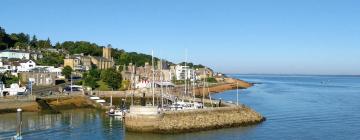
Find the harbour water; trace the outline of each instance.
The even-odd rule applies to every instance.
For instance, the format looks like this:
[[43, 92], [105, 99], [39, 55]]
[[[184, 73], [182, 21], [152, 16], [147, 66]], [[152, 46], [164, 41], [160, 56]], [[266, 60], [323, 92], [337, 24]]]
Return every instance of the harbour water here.
[[[82, 140], [95, 139], [100, 140], [100, 139], [153, 140], [159, 139], [168, 140], [196, 140], [200, 139], [213, 140], [223, 139], [230, 140], [236, 140], [240, 139], [244, 140], [261, 139], [259, 140], [278, 139], [332, 139], [336, 140], [343, 139], [347, 140], [354, 139], [360, 139], [360, 77], [352, 76], [318, 76], [296, 75], [230, 75], [230, 76], [257, 83], [254, 87], [240, 91], [239, 99], [241, 103], [245, 104], [268, 118], [262, 124], [246, 127], [232, 128], [190, 133], [169, 135], [157, 134], [141, 134], [125, 132], [122, 121], [118, 118], [109, 117], [97, 110], [91, 109], [78, 109], [65, 111], [59, 114], [24, 113], [24, 130], [23, 137], [26, 139], [34, 139], [38, 140], [45, 139], [53, 140], [74, 139]], [[0, 116], [0, 139], [8, 139], [15, 134], [16, 126], [16, 114], [4, 114]], [[212, 97], [236, 102], [236, 90], [234, 90], [214, 95]]]

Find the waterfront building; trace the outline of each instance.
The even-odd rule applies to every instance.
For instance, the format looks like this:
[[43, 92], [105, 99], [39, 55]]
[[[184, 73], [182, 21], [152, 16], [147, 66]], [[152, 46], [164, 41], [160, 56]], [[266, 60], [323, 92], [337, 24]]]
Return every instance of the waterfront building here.
[[62, 69], [60, 68], [56, 68], [53, 66], [37, 66], [36, 68], [29, 70], [31, 71], [19, 72], [19, 75], [21, 83], [27, 83], [31, 82], [35, 85], [40, 86], [56, 85], [56, 81], [65, 79], [61, 72], [62, 72]]
[[[160, 82], [161, 80], [165, 82], [171, 82], [173, 77], [175, 76], [175, 72], [171, 73], [173, 72], [169, 69], [155, 69], [154, 73], [154, 77], [151, 75], [153, 74], [152, 67], [147, 63], [146, 62], [144, 66], [137, 67], [133, 64], [131, 63], [130, 62], [128, 66], [123, 66], [123, 69], [121, 73], [123, 78], [123, 80], [128, 80], [134, 87], [139, 88], [151, 88], [151, 81]], [[158, 67], [161, 67], [161, 65], [158, 65]]]
[[212, 70], [208, 68], [198, 68], [200, 69], [196, 69], [195, 72], [196, 78], [199, 79], [207, 78], [215, 76], [214, 75], [214, 74], [213, 70]]
[[196, 80], [195, 77], [196, 79], [195, 74], [193, 69], [192, 69], [188, 66], [177, 65], [175, 68], [176, 80], [186, 80], [184, 79]]

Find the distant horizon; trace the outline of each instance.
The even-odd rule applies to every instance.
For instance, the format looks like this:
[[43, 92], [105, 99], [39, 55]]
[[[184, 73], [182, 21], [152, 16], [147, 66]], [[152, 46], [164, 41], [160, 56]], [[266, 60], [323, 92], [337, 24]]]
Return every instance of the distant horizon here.
[[333, 74], [279, 74], [263, 73], [264, 74], [256, 73], [258, 74], [254, 73], [223, 73], [226, 75], [277, 75], [292, 76], [352, 76], [356, 77], [360, 76], [360, 75], [349, 75]]
[[21, 1], [5, 0], [1, 3], [5, 6], [0, 9], [0, 17], [7, 20], [1, 21], [0, 26], [4, 28], [7, 33], [17, 33], [21, 32], [36, 36], [41, 39], [51, 38], [52, 43], [68, 41], [87, 41], [104, 46], [110, 44], [114, 47], [130, 52], [137, 52], [151, 55], [151, 50], [155, 51], [154, 55], [176, 63], [185, 62], [185, 50], [188, 49], [188, 61], [198, 64], [202, 64], [222, 73], [270, 73], [290, 74], [295, 73], [315, 75], [360, 75], [360, 62], [358, 54], [360, 50], [360, 17], [359, 1], [352, 0], [338, 1], [330, 1], [324, 0], [314, 1], [310, 0], [294, 1], [279, 0], [271, 1], [262, 0], [256, 1], [220, 0], [204, 0], [194, 1], [188, 0], [172, 2], [164, 0], [145, 1], [141, 0], [126, 1], [110, 0], [106, 2], [80, 0], [74, 1], [70, 0], [54, 1], [41, 0], [35, 1]]

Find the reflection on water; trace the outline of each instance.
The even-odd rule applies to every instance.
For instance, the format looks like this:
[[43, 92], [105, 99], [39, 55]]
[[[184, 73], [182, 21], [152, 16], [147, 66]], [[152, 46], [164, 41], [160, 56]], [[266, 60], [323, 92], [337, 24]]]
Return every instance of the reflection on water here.
[[[24, 137], [27, 139], [43, 140], [41, 139], [58, 140], [72, 139], [81, 140], [123, 139], [130, 140], [155, 140], [159, 139], [164, 140], [195, 140], [199, 139], [212, 140], [224, 139], [229, 140], [234, 140], [259, 139], [263, 140], [272, 139], [360, 139], [360, 102], [360, 77], [336, 76], [287, 76], [265, 75], [233, 75], [236, 77], [252, 82], [261, 83], [249, 89], [242, 90], [240, 96], [240, 101], [266, 116], [268, 120], [261, 124], [247, 127], [232, 128], [192, 133], [168, 135], [158, 134], [125, 133], [124, 127], [121, 119], [106, 116], [103, 112], [92, 109], [82, 109], [65, 111], [59, 114], [24, 113]], [[0, 115], [0, 139], [8, 138], [15, 135], [16, 125], [16, 114]], [[236, 90], [213, 95], [215, 98], [236, 101]]]
[[[114, 137], [117, 138], [122, 134], [123, 129], [122, 122], [121, 118], [109, 117], [102, 113], [96, 110], [92, 109], [78, 109], [76, 110], [72, 110], [64, 111], [60, 114], [52, 114], [30, 113], [23, 113], [23, 136], [28, 139], [56, 139], [93, 138], [97, 137], [101, 139]], [[0, 115], [0, 138], [8, 138], [15, 135], [16, 125], [16, 113]]]

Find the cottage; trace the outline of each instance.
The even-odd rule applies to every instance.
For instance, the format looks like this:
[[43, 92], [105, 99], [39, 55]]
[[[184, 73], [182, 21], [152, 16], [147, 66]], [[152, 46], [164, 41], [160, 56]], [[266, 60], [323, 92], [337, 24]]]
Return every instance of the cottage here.
[[15, 63], [14, 63], [18, 72], [27, 72], [35, 68], [36, 67], [36, 63], [34, 61], [30, 60], [21, 60], [19, 61]]

